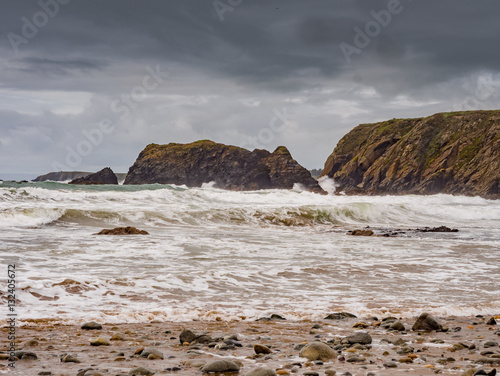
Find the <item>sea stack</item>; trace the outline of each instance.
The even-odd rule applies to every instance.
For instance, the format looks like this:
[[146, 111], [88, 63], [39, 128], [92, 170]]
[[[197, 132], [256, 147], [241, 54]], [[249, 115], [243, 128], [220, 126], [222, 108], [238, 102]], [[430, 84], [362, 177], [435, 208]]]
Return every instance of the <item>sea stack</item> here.
[[379, 123], [359, 125], [342, 138], [326, 162], [322, 175], [332, 177], [338, 186], [337, 191], [343, 191], [348, 194], [438, 194], [475, 195], [493, 199], [500, 199], [500, 111], [472, 111], [436, 114], [430, 117], [414, 119], [395, 119]]
[[203, 140], [187, 144], [171, 143], [167, 145], [150, 144], [142, 151], [134, 164], [129, 170], [124, 184], [171, 184], [186, 185], [190, 187], [200, 187], [204, 183], [215, 182], [217, 188], [238, 191], [268, 189], [292, 189], [296, 183], [300, 184], [304, 189], [319, 193], [324, 193], [316, 180], [312, 178], [310, 172], [295, 161], [285, 146], [280, 146], [273, 152], [257, 149], [253, 151], [234, 146], [226, 145], [207, 140]]
[[85, 185], [105, 185], [103, 184], [118, 185], [118, 180], [116, 176], [109, 166], [96, 173], [88, 175], [84, 177], [78, 178], [73, 180], [68, 184]]

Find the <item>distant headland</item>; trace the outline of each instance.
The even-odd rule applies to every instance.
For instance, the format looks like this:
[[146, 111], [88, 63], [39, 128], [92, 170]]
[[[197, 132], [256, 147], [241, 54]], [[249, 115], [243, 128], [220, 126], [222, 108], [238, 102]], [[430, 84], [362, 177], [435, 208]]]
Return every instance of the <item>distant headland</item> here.
[[[449, 194], [475, 196], [493, 199], [500, 199], [500, 110], [439, 113], [425, 118], [407, 119], [395, 119], [372, 124], [360, 124], [341, 139], [327, 160], [320, 177], [333, 177], [338, 193], [367, 195], [404, 194]], [[325, 193], [315, 178], [320, 174], [317, 170], [308, 171], [294, 160], [286, 147], [280, 146], [273, 152], [257, 149], [251, 151], [240, 147], [221, 144], [206, 139], [186, 144], [171, 143], [166, 145], [150, 144], [140, 154], [127, 174], [117, 174], [117, 179], [125, 184], [175, 184], [199, 187], [206, 183], [213, 182], [217, 188], [233, 190], [292, 189], [296, 183], [304, 189], [314, 192]], [[112, 171], [102, 170], [95, 176], [89, 177], [90, 172], [54, 172], [37, 177], [34, 181], [69, 181], [75, 184], [108, 184], [114, 180]]]

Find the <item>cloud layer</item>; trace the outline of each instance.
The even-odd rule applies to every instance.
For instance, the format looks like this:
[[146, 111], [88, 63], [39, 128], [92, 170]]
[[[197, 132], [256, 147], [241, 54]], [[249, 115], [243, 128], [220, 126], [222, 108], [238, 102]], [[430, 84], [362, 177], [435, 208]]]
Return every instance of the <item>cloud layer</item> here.
[[433, 4], [408, 0], [366, 1], [342, 0], [202, 0], [152, 1], [42, 0], [38, 2], [18, 0], [2, 2], [0, 18], [0, 173], [45, 173], [57, 166], [93, 171], [109, 165], [116, 171], [126, 171], [147, 143], [190, 142], [201, 138], [252, 148], [274, 149], [277, 145], [287, 145], [298, 162], [309, 168], [320, 168], [342, 135], [358, 124], [398, 117], [419, 117], [442, 111], [497, 108], [500, 97], [499, 3], [492, 1], [443, 0]]

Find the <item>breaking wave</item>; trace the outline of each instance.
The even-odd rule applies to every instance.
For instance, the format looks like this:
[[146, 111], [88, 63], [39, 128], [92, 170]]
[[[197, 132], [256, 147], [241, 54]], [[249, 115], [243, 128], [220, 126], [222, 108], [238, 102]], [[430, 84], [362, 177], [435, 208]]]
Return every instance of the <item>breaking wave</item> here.
[[139, 224], [149, 226], [168, 226], [173, 224], [204, 225], [244, 224], [258, 226], [366, 225], [413, 226], [437, 225], [462, 226], [466, 224], [484, 225], [500, 220], [500, 203], [486, 199], [445, 195], [425, 196], [379, 196], [375, 197], [320, 195], [301, 191], [273, 190], [250, 192], [231, 192], [215, 189], [208, 185], [203, 188], [188, 188], [184, 186], [161, 185], [131, 186], [108, 186], [76, 189], [68, 185], [53, 183], [42, 183], [16, 188], [0, 188], [0, 227], [75, 224], [98, 226], [105, 224], [128, 225]]

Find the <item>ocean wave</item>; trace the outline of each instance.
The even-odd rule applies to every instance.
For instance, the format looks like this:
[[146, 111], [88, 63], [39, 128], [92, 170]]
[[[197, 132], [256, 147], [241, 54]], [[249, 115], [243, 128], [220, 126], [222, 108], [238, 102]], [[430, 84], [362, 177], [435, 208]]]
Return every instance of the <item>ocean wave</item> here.
[[46, 187], [31, 186], [0, 188], [0, 226], [39, 226], [55, 222], [97, 226], [108, 224], [126, 225], [141, 223], [147, 226], [167, 226], [173, 224], [201, 225], [206, 224], [247, 224], [261, 226], [363, 225], [412, 226], [443, 225], [463, 227], [478, 226], [494, 227], [500, 219], [500, 202], [474, 197], [464, 197], [444, 195], [426, 196], [323, 196], [307, 192], [276, 190], [245, 192], [222, 191], [211, 187], [199, 188], [154, 185], [146, 186], [123, 186], [94, 189], [62, 189], [68, 185], [43, 183]]

